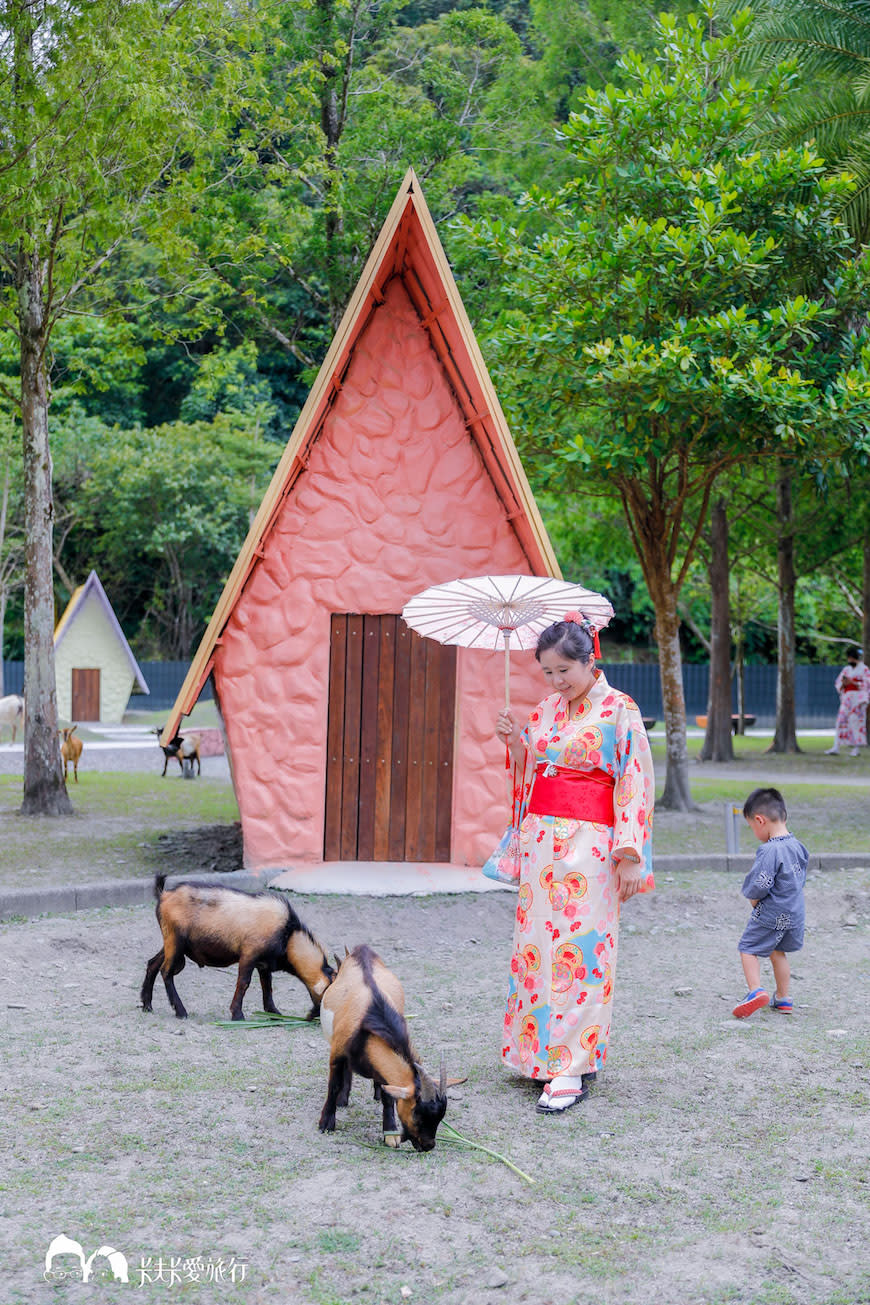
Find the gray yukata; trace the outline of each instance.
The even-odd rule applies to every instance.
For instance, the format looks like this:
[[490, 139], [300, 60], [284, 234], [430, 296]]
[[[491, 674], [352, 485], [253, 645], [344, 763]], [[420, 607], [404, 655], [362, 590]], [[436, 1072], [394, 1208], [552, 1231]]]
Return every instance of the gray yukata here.
[[742, 895], [757, 902], [738, 945], [739, 952], [760, 956], [768, 956], [772, 950], [797, 951], [803, 947], [805, 914], [804, 887], [808, 862], [808, 850], [797, 838], [790, 834], [773, 837], [759, 847], [753, 864], [742, 885]]

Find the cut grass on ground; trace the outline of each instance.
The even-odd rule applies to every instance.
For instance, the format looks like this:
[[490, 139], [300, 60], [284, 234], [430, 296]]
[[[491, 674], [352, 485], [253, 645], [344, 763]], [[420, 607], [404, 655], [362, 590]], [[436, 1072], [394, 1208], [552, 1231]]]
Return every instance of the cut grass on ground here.
[[35, 887], [109, 879], [146, 877], [154, 874], [156, 844], [160, 836], [203, 826], [230, 825], [238, 820], [238, 808], [230, 780], [203, 777], [191, 782], [163, 779], [158, 775], [140, 773], [88, 772], [87, 781], [70, 787], [74, 815], [49, 819], [20, 816], [21, 780], [18, 776], [0, 776], [0, 837], [5, 848], [0, 873], [0, 887]]

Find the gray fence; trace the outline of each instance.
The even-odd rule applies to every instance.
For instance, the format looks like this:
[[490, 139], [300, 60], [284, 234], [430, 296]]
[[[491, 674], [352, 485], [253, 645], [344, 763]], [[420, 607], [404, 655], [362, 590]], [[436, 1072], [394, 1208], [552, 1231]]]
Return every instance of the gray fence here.
[[[838, 705], [834, 681], [842, 666], [800, 665], [796, 667], [795, 698], [798, 725], [807, 728], [833, 725]], [[663, 711], [659, 670], [657, 665], [601, 663], [609, 681], [635, 699], [645, 716], [661, 720]], [[744, 675], [745, 713], [755, 716], [759, 724], [768, 725], [775, 721], [777, 666], [773, 665], [746, 665]], [[709, 669], [707, 665], [683, 665], [683, 681], [688, 722], [692, 725], [695, 716], [706, 714], [708, 701]], [[737, 711], [737, 691], [735, 683], [732, 687], [732, 711]]]
[[[189, 668], [189, 662], [177, 662], [141, 661], [139, 665], [150, 691], [149, 695], [134, 694], [130, 703], [131, 708], [167, 710], [173, 705]], [[17, 661], [4, 661], [4, 694], [23, 693], [24, 663]], [[199, 700], [208, 700], [213, 697], [210, 680], [204, 687]]]
[[[799, 726], [808, 727], [833, 724], [837, 709], [837, 697], [833, 685], [841, 666], [798, 665], [796, 669], [796, 712]], [[662, 720], [662, 702], [659, 669], [656, 664], [602, 663], [610, 683], [634, 697], [645, 716]], [[149, 697], [135, 695], [130, 705], [165, 710], [172, 706], [188, 669], [187, 662], [141, 662], [140, 666], [151, 691]], [[756, 717], [759, 724], [771, 724], [775, 717], [777, 669], [775, 665], [748, 665], [745, 669], [745, 711]], [[689, 723], [707, 710], [709, 672], [707, 665], [691, 665], [683, 666], [683, 681]], [[4, 693], [23, 692], [23, 662], [7, 661], [4, 665]], [[212, 693], [210, 682], [205, 685], [201, 699], [211, 699]], [[737, 710], [736, 685], [732, 697], [733, 711]]]

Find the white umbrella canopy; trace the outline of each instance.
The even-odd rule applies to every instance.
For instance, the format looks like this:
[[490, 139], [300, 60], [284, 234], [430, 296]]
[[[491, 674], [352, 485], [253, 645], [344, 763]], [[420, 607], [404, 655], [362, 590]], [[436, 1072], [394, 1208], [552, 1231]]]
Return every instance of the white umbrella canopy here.
[[535, 647], [540, 633], [551, 624], [564, 619], [569, 612], [582, 614], [598, 631], [606, 626], [614, 614], [612, 605], [606, 597], [579, 585], [549, 577], [515, 575], [511, 576], [486, 576], [461, 579], [430, 587], [410, 599], [401, 613], [407, 625], [422, 635], [443, 643], [492, 650], [505, 647], [505, 699], [509, 708], [509, 654], [512, 649], [530, 649]]

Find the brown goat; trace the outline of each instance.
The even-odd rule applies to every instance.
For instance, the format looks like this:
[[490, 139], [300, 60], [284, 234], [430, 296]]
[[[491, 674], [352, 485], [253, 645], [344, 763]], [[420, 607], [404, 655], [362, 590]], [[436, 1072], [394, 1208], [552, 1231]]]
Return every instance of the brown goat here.
[[243, 1020], [242, 1003], [255, 969], [259, 973], [265, 1011], [280, 1015], [272, 996], [272, 972], [289, 972], [300, 979], [314, 1002], [309, 1019], [317, 1014], [321, 999], [335, 975], [323, 949], [284, 897], [269, 891], [253, 894], [219, 885], [182, 882], [166, 890], [165, 875], [158, 875], [155, 880], [156, 913], [165, 944], [148, 962], [140, 996], [143, 1009], [150, 1012], [154, 984], [158, 971], [162, 974], [169, 1002], [178, 1018], [188, 1015], [175, 989], [174, 978], [184, 967], [187, 957], [201, 967], [224, 967], [238, 963], [237, 983], [230, 1007], [232, 1020]]
[[[404, 1014], [404, 993], [401, 983], [370, 947], [361, 944], [342, 961], [337, 976], [324, 995], [320, 1012], [322, 1030], [330, 1044], [330, 1065], [327, 1097], [319, 1121], [320, 1132], [331, 1132], [335, 1130], [337, 1108], [348, 1105], [353, 1073], [374, 1081], [375, 1099], [382, 1103], [384, 1140], [392, 1146], [409, 1139], [417, 1151], [433, 1150], [437, 1128], [446, 1113], [446, 1087], [465, 1080], [446, 1080], [443, 1058], [438, 1086], [423, 1070], [412, 1047]], [[401, 1129], [400, 1137], [396, 1119], [397, 1108]]]
[[68, 773], [68, 764], [72, 762], [74, 769], [74, 777], [77, 784], [77, 770], [83, 747], [83, 741], [74, 735], [74, 731], [78, 728], [76, 723], [70, 727], [62, 729], [58, 732], [62, 735], [61, 753], [63, 764], [64, 781], [66, 782]]

